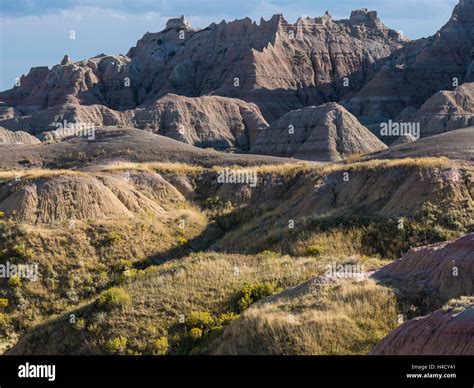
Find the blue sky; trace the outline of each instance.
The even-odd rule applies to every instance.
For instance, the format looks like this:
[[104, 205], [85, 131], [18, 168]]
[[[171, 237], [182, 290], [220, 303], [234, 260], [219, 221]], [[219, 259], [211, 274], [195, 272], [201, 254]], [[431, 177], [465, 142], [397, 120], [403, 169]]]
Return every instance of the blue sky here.
[[[247, 16], [257, 21], [263, 16], [266, 20], [276, 13], [282, 13], [288, 21], [293, 22], [300, 16], [320, 16], [327, 10], [337, 19], [348, 18], [352, 9], [367, 8], [379, 11], [379, 16], [388, 27], [401, 31], [412, 39], [430, 35], [437, 31], [449, 18], [458, 0], [239, 0], [230, 2], [229, 0], [157, 0], [0, 0], [0, 90], [11, 88], [16, 78], [28, 72], [31, 67], [42, 65], [52, 66], [58, 63], [67, 52], [74, 61], [91, 57], [100, 53], [113, 54], [126, 53], [146, 31], [154, 32], [162, 30], [167, 19], [184, 14], [194, 27], [205, 27], [212, 22], [238, 19]], [[69, 39], [69, 30], [75, 30], [76, 40]]]

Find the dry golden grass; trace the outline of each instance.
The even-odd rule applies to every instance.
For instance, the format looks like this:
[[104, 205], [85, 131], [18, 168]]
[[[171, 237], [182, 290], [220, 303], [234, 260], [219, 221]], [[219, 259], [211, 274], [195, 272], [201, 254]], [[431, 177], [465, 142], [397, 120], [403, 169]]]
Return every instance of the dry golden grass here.
[[452, 299], [445, 303], [441, 310], [445, 312], [458, 313], [465, 311], [468, 308], [474, 305], [474, 296], [461, 296], [461, 297], [454, 299]]
[[[336, 261], [345, 261], [328, 255], [317, 258], [311, 257], [297, 257], [283, 256], [269, 257], [265, 255], [233, 255], [218, 253], [198, 253], [187, 258], [172, 261], [151, 269], [154, 273], [142, 281], [133, 282], [125, 287], [135, 298], [135, 302], [139, 303], [153, 300], [160, 303], [168, 303], [174, 306], [179, 306], [175, 316], [197, 310], [202, 310], [206, 311], [218, 309], [224, 312], [230, 308], [231, 299], [235, 292], [248, 282], [274, 282], [284, 288], [293, 286], [312, 277], [322, 274], [326, 271], [327, 265]], [[360, 260], [368, 269], [379, 268], [384, 262], [375, 259], [364, 258]]]
[[360, 228], [352, 228], [348, 230], [337, 229], [326, 232], [322, 232], [316, 233], [304, 230], [298, 235], [298, 239], [282, 245], [283, 250], [288, 252], [292, 255], [306, 255], [308, 247], [315, 245], [322, 246], [327, 254], [350, 255], [356, 255], [363, 252], [364, 234]]
[[[254, 171], [259, 174], [271, 174], [290, 175], [319, 168], [321, 164], [309, 162], [296, 162], [294, 163], [275, 164], [269, 165], [263, 165], [243, 168], [239, 166], [235, 166], [231, 167], [232, 169], [246, 171]], [[215, 166], [214, 170], [223, 168], [221, 167]]]
[[[330, 256], [318, 257], [295, 257], [272, 255], [233, 255], [217, 253], [198, 253], [182, 259], [169, 261], [161, 265], [150, 267], [133, 277], [123, 281], [118, 285], [131, 296], [132, 303], [121, 308], [103, 312], [95, 307], [86, 314], [76, 311], [76, 315], [84, 320], [85, 328], [80, 334], [68, 324], [67, 319], [52, 321], [46, 326], [66, 341], [75, 352], [99, 354], [106, 352], [105, 345], [108, 340], [119, 337], [127, 337], [127, 352], [134, 354], [149, 354], [151, 344], [165, 332], [170, 333], [168, 338], [173, 347], [171, 353], [179, 352], [179, 339], [173, 336], [173, 327], [178, 323], [180, 316], [187, 317], [193, 312], [208, 312], [215, 316], [232, 310], [235, 306], [235, 295], [246, 283], [271, 282], [284, 289], [295, 286], [309, 279], [323, 274], [327, 271], [327, 267], [337, 260]], [[369, 259], [360, 259], [368, 268], [379, 267], [382, 262]], [[54, 349], [55, 343], [47, 343]], [[69, 316], [70, 311], [63, 316]]]
[[211, 253], [207, 254], [197, 254], [187, 258], [169, 262], [157, 267], [150, 268], [151, 273], [123, 286], [132, 296], [133, 305], [120, 312], [115, 313], [108, 318], [115, 323], [112, 329], [109, 325], [107, 336], [128, 335], [137, 345], [139, 351], [146, 347], [146, 338], [141, 338], [135, 333], [148, 323], [165, 329], [177, 323], [180, 315], [188, 316], [192, 311], [203, 311], [215, 314], [222, 313], [232, 310], [234, 294], [246, 283], [266, 281], [278, 283], [282, 287], [293, 286], [324, 271], [324, 260], [316, 260], [312, 258], [293, 258], [287, 257], [274, 258]]
[[119, 162], [115, 162], [101, 167], [101, 171], [105, 172], [112, 171], [134, 170], [154, 172], [153, 171], [159, 172], [163, 172], [174, 173], [182, 175], [199, 173], [205, 170], [203, 168], [198, 166], [180, 163], [149, 162], [147, 163]]
[[22, 169], [20, 170], [0, 171], [0, 179], [5, 180], [13, 180], [18, 177], [21, 179], [31, 179], [51, 177], [58, 176], [87, 176], [88, 174], [82, 171], [75, 170], [59, 169]]
[[314, 286], [309, 287], [304, 294], [288, 298], [282, 297], [266, 303], [260, 303], [252, 307], [226, 329], [222, 337], [211, 345], [211, 353], [237, 355], [252, 354], [315, 355], [334, 355], [367, 354], [375, 344], [397, 326], [397, 317], [396, 298], [391, 290], [381, 286], [370, 280], [358, 281], [341, 281], [343, 283]]
[[359, 153], [355, 153], [350, 155], [345, 158], [344, 158], [343, 162], [349, 163], [353, 163], [358, 161], [363, 158], [364, 154], [365, 155], [367, 154]]
[[[352, 161], [357, 159], [349, 159], [345, 161], [331, 164], [323, 165], [317, 163], [303, 162], [269, 165], [265, 165], [250, 167], [233, 166], [228, 168], [233, 170], [246, 171], [254, 171], [260, 174], [270, 174], [293, 175], [301, 173], [314, 171], [322, 175], [327, 175], [334, 172], [355, 170], [406, 167], [415, 167], [430, 168], [445, 167], [454, 163], [445, 157], [427, 157], [425, 158], [409, 158], [388, 160]], [[100, 171], [104, 172], [129, 170], [150, 171], [173, 173], [181, 175], [201, 173], [207, 171], [215, 171], [226, 168], [222, 166], [215, 166], [209, 169], [199, 166], [180, 163], [151, 162], [145, 163], [121, 162], [115, 162], [100, 167]], [[31, 179], [63, 175], [76, 176], [87, 175], [88, 173], [84, 171], [61, 169], [20, 169], [14, 170], [0, 171], [0, 179], [14, 179], [18, 176], [27, 179]]]
[[[132, 296], [132, 305], [105, 313], [105, 318], [96, 318], [94, 314], [103, 312], [92, 309], [92, 314], [84, 317], [86, 327], [79, 337], [65, 322], [58, 333], [63, 334], [72, 349], [92, 353], [101, 353], [106, 340], [120, 336], [127, 337], [129, 350], [136, 353], [147, 353], [155, 334], [173, 328], [181, 314], [185, 316], [194, 311], [206, 311], [215, 315], [231, 310], [235, 293], [246, 283], [274, 282], [285, 289], [324, 273], [329, 262], [346, 263], [349, 256], [361, 254], [362, 232], [354, 229], [300, 235], [289, 252], [294, 256], [268, 257], [264, 255], [198, 254], [152, 267], [120, 285]], [[26, 327], [45, 319], [44, 310], [51, 314], [61, 314], [96, 298], [99, 287], [110, 287], [119, 278], [112, 272], [122, 259], [132, 262], [179, 248], [180, 242], [198, 237], [209, 225], [207, 219], [200, 210], [186, 203], [185, 209], [173, 209], [175, 218], [187, 217], [186, 235], [179, 231], [174, 219], [167, 221], [144, 217], [136, 222], [120, 221], [78, 225], [74, 231], [66, 230], [67, 225], [61, 225], [62, 231], [33, 228], [24, 237], [34, 249], [45, 272], [50, 275], [46, 282], [25, 288], [29, 299], [28, 317], [24, 314], [21, 324]], [[369, 281], [362, 284], [336, 286], [301, 299], [262, 306], [248, 311], [242, 319], [244, 326], [236, 323], [228, 332], [230, 336], [228, 353], [331, 354], [363, 354], [392, 327], [394, 312], [392, 294]], [[296, 198], [302, 197], [316, 178], [339, 171], [404, 167], [436, 168], [449, 166], [451, 162], [445, 158], [419, 158], [413, 159], [360, 161], [323, 165], [301, 163], [243, 168], [235, 167], [240, 170], [253, 170], [261, 174], [279, 174], [292, 177], [298, 174], [308, 175], [308, 182], [297, 188]], [[271, 236], [274, 242], [282, 242], [274, 225], [278, 217], [268, 218], [256, 217], [254, 213], [240, 228], [226, 234], [233, 237], [235, 251], [241, 252], [248, 247], [255, 247], [255, 253], [268, 248]], [[157, 171], [184, 175], [215, 171], [218, 167], [208, 169], [177, 163], [115, 163], [99, 167], [104, 172], [127, 170]], [[0, 179], [14, 179], [18, 173], [25, 179], [60, 175], [96, 174], [92, 171], [32, 169], [0, 172]], [[380, 260], [362, 257], [356, 258], [369, 271], [385, 264]], [[320, 245], [326, 250], [319, 257], [308, 257], [307, 246]], [[282, 199], [280, 205], [265, 212], [266, 216], [282, 214], [286, 204]], [[252, 330], [258, 334], [254, 339], [243, 335]], [[78, 300], [71, 299], [68, 293], [72, 290], [78, 294]], [[288, 311], [297, 321], [287, 322]], [[234, 338], [231, 330], [237, 330]]]
[[390, 169], [394, 168], [403, 167], [435, 168], [445, 167], [454, 164], [451, 160], [445, 157], [424, 157], [420, 158], [387, 159], [375, 159], [367, 161], [353, 162], [346, 163], [344, 162], [326, 165], [322, 169], [322, 174], [325, 175], [335, 172], [343, 171], [358, 170]]
[[[362, 155], [355, 155], [352, 157], [336, 163], [324, 164], [313, 162], [302, 162], [273, 165], [264, 165], [253, 167], [247, 167], [243, 168], [239, 166], [232, 167], [232, 169], [247, 171], [255, 171], [260, 174], [270, 174], [293, 175], [297, 173], [316, 172], [322, 175], [327, 175], [335, 172], [351, 170], [359, 170], [388, 169], [400, 167], [440, 168], [452, 165], [453, 161], [445, 157], [426, 157], [414, 158], [392, 159], [377, 159], [365, 161], [359, 161]], [[214, 171], [223, 167], [215, 166]]]
[[[186, 246], [180, 246], [180, 236], [190, 241], [201, 235], [208, 225], [208, 221], [203, 214], [190, 207], [175, 210], [170, 217], [165, 219], [155, 214], [144, 214], [133, 219], [88, 222], [84, 221], [76, 221], [73, 226], [67, 222], [52, 226], [15, 225], [10, 221], [5, 221], [6, 229], [11, 236], [3, 236], [1, 249], [23, 243], [34, 252], [34, 262], [39, 265], [40, 281], [24, 282], [21, 291], [28, 296], [28, 311], [17, 309], [11, 310], [11, 315], [22, 328], [30, 327], [53, 315], [61, 314], [92, 298], [104, 287], [108, 287], [116, 281], [122, 270], [121, 263], [125, 261], [129, 265], [146, 260], [156, 255], [163, 255], [168, 251], [178, 249], [186, 250]], [[179, 228], [180, 219], [186, 219], [186, 230]]]
[[131, 170], [152, 171], [174, 173], [182, 175], [187, 174], [192, 174], [206, 172], [215, 172], [226, 168], [239, 171], [254, 171], [261, 174], [273, 173], [285, 175], [286, 174], [299, 172], [315, 168], [318, 165], [308, 162], [304, 162], [256, 166], [248, 167], [244, 167], [236, 165], [232, 166], [219, 166], [217, 165], [211, 168], [206, 168], [194, 165], [178, 163], [151, 162], [145, 163], [121, 162], [115, 162], [108, 165], [101, 166], [100, 170], [104, 172], [111, 171]]

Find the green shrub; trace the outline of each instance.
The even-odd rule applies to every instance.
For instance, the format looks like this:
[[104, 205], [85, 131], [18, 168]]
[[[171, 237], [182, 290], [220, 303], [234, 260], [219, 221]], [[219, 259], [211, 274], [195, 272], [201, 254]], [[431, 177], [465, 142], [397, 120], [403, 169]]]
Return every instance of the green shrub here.
[[240, 316], [234, 312], [227, 312], [229, 313], [224, 313], [219, 316], [216, 321], [220, 326], [224, 326], [229, 324], [233, 321], [237, 319]]
[[106, 344], [106, 348], [110, 353], [114, 354], [118, 353], [122, 353], [125, 351], [127, 343], [127, 338], [122, 336], [121, 336], [108, 340]]
[[0, 313], [0, 333], [4, 334], [8, 328], [11, 322], [11, 317], [6, 314], [2, 313]]
[[0, 298], [0, 309], [5, 309], [8, 305], [8, 299], [4, 298]]
[[112, 231], [108, 233], [107, 234], [105, 240], [106, 245], [111, 246], [115, 245], [121, 241], [122, 240], [122, 236], [116, 232]]
[[207, 198], [206, 198], [204, 202], [204, 206], [207, 208], [214, 208], [218, 206], [220, 204], [221, 200], [219, 196], [211, 196]]
[[14, 288], [18, 288], [22, 286], [22, 279], [18, 276], [11, 276], [8, 280], [8, 282], [7, 282], [9, 286]]
[[133, 279], [137, 276], [138, 272], [138, 270], [136, 269], [127, 269], [120, 275], [119, 280], [121, 282], [125, 282], [129, 280]]
[[113, 287], [105, 291], [98, 297], [97, 301], [99, 306], [109, 308], [122, 307], [131, 303], [131, 296], [124, 290], [117, 287]]
[[188, 243], [188, 239], [187, 241], [186, 237], [182, 236], [180, 236], [179, 235], [178, 240], [179, 245], [182, 245], [183, 246], [187, 244]]
[[128, 270], [132, 268], [133, 266], [132, 262], [130, 260], [124, 259], [120, 259], [118, 263], [114, 265], [114, 270], [118, 272], [120, 272]]
[[269, 250], [264, 250], [258, 254], [258, 257], [263, 258], [268, 258], [270, 259], [279, 257], [280, 255], [279, 253]]
[[256, 302], [264, 298], [273, 294], [277, 291], [277, 287], [273, 283], [265, 282], [258, 282], [260, 283], [247, 284], [238, 292], [237, 297], [237, 308], [239, 312], [246, 310], [251, 305]]
[[193, 328], [189, 331], [189, 333], [191, 338], [196, 339], [200, 339], [203, 335], [203, 330], [197, 327]]
[[104, 285], [109, 282], [109, 273], [106, 271], [100, 271], [97, 276], [99, 284], [100, 285]]
[[168, 340], [166, 336], [162, 336], [153, 342], [153, 354], [156, 355], [164, 355], [167, 353], [168, 349]]
[[12, 247], [10, 251], [10, 256], [15, 257], [23, 261], [28, 261], [33, 259], [34, 257], [34, 253], [31, 249], [25, 248], [27, 247], [23, 244], [19, 244]]
[[180, 335], [181, 339], [179, 344], [180, 350], [184, 354], [201, 354], [201, 347], [205, 345], [210, 339], [215, 338], [216, 334], [222, 331], [223, 327], [239, 317], [235, 312], [229, 312], [221, 314], [217, 317], [215, 317], [208, 312], [193, 312], [186, 318], [184, 330]]
[[96, 323], [92, 323], [87, 326], [86, 330], [89, 332], [97, 335], [100, 331], [99, 325]]
[[322, 245], [318, 244], [313, 244], [315, 245], [311, 245], [306, 248], [306, 254], [310, 256], [318, 257], [325, 253], [326, 251], [326, 250]]
[[147, 274], [159, 271], [159, 266], [155, 265], [150, 265], [149, 267], [145, 268], [144, 273], [145, 274]]
[[79, 331], [83, 330], [85, 327], [85, 320], [83, 318], [80, 318], [76, 319], [73, 325], [74, 329], [78, 330]]
[[210, 313], [206, 312], [193, 312], [186, 318], [185, 323], [186, 325], [189, 329], [194, 328], [207, 329], [211, 327], [214, 323], [214, 319]]

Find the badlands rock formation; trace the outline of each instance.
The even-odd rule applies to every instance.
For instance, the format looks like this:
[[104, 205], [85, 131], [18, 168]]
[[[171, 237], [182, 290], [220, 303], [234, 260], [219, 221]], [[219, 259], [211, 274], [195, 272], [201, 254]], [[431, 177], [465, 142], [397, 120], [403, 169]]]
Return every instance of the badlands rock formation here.
[[446, 132], [460, 128], [470, 127], [474, 126], [474, 83], [467, 83], [460, 86], [453, 91], [440, 91], [428, 99], [422, 106], [411, 120], [412, 121], [420, 124], [421, 132], [421, 136], [424, 137]]
[[[56, 129], [64, 122], [146, 128], [185, 142], [205, 147], [249, 149], [267, 122], [273, 124], [289, 111], [333, 101], [343, 104], [367, 126], [398, 117], [399, 113], [418, 110], [428, 98], [441, 90], [452, 90], [454, 85], [469, 82], [474, 75], [473, 46], [474, 0], [461, 0], [448, 23], [434, 36], [412, 42], [382, 24], [376, 12], [363, 9], [353, 11], [349, 19], [333, 20], [328, 12], [322, 17], [298, 19], [296, 23], [288, 23], [282, 15], [275, 15], [268, 21], [262, 20], [257, 24], [248, 18], [229, 22], [214, 23], [201, 30], [192, 28], [184, 16], [169, 20], [164, 30], [156, 33], [146, 33], [126, 55], [101, 55], [74, 63], [67, 54], [54, 68], [35, 67], [20, 79], [19, 85], [0, 94], [0, 125], [10, 130], [22, 130], [38, 135], [47, 132], [46, 138], [58, 139], [64, 136]], [[426, 127], [425, 134], [429, 135], [472, 124], [469, 108], [470, 98], [463, 98], [469, 86], [462, 86], [450, 97], [443, 95], [433, 97], [418, 113]], [[311, 159], [311, 152], [301, 149], [302, 157]], [[372, 140], [366, 148], [374, 148]]]
[[366, 128], [359, 123], [357, 119], [344, 108], [336, 103], [328, 103], [317, 107], [312, 106], [287, 113], [267, 129], [260, 133], [250, 151], [252, 153], [291, 157], [308, 160], [329, 162], [340, 160], [351, 155], [369, 153], [387, 148], [382, 142]]
[[106, 56], [102, 54], [93, 58], [73, 63], [59, 64], [50, 69], [46, 67], [32, 68], [28, 75], [20, 77], [20, 85], [0, 94], [0, 99], [8, 106], [15, 106], [24, 114], [68, 103], [87, 105], [99, 104], [114, 109], [122, 110], [136, 107], [134, 89], [126, 86], [132, 77], [130, 65], [130, 58], [122, 55]]
[[145, 107], [122, 111], [114, 110], [98, 104], [88, 105], [81, 105], [68, 103], [33, 112], [22, 116], [11, 114], [1, 121], [5, 126], [13, 130], [24, 129], [31, 133], [40, 134], [47, 140], [63, 139], [72, 136], [88, 136], [88, 130], [108, 126], [132, 127], [149, 130], [191, 144], [203, 147], [212, 147], [223, 149], [234, 147], [247, 150], [259, 132], [267, 127], [267, 123], [256, 106], [238, 99], [214, 96], [207, 96], [192, 98], [169, 94]]
[[411, 249], [406, 255], [376, 272], [373, 277], [393, 284], [398, 288], [410, 291], [413, 287], [424, 288], [430, 291], [432, 295], [436, 295], [445, 300], [465, 295], [474, 295], [474, 232], [459, 239], [418, 248]]
[[[2, 121], [3, 125], [11, 130], [17, 131], [23, 129], [35, 135], [44, 137], [45, 140], [67, 138], [67, 128], [76, 129], [85, 128], [83, 129], [116, 125], [133, 127], [130, 114], [125, 112], [116, 111], [99, 104], [87, 105], [83, 105], [71, 103], [58, 105], [42, 110], [35, 111], [28, 114], [14, 116]], [[76, 134], [77, 137], [82, 134]]]
[[453, 90], [455, 85], [474, 81], [474, 35], [472, 31], [474, 23], [474, 0], [460, 0], [447, 24], [431, 37], [412, 42], [395, 52], [384, 64], [381, 70], [352, 98], [346, 101], [349, 110], [359, 118], [363, 124], [378, 123], [393, 119], [407, 107], [419, 108], [429, 97], [440, 90]]
[[60, 65], [68, 65], [73, 64], [73, 62], [71, 58], [66, 54], [63, 58], [61, 62], [60, 61]]
[[412, 134], [406, 134], [408, 135], [403, 135], [398, 138], [392, 143], [391, 142], [390, 147], [396, 146], [399, 145], [411, 143], [417, 140]]
[[[140, 76], [138, 82], [142, 89], [139, 102], [170, 92], [190, 96], [202, 95], [210, 93], [239, 98], [256, 103], [261, 109], [267, 119], [274, 120], [289, 110], [312, 104], [319, 104], [323, 101], [321, 97], [334, 98], [359, 89], [373, 76], [375, 62], [390, 55], [392, 51], [403, 46], [404, 42], [395, 31], [387, 29], [377, 18], [375, 13], [362, 10], [353, 14], [349, 20], [333, 21], [330, 15], [319, 18], [301, 18], [294, 24], [290, 24], [280, 15], [273, 16], [269, 21], [261, 20], [259, 25], [247, 18], [227, 23], [212, 24], [204, 30], [195, 31], [186, 26], [170, 27], [159, 33], [147, 34], [127, 53], [139, 70]], [[351, 81], [345, 87], [342, 79], [347, 76]], [[180, 39], [179, 33], [184, 33], [184, 39]]]
[[182, 17], [169, 19], [166, 24], [166, 29], [191, 29], [191, 26], [187, 19], [186, 19], [184, 15], [180, 15]]
[[379, 343], [375, 347], [370, 353], [373, 355], [470, 355], [474, 354], [474, 298], [464, 298], [458, 301], [459, 306], [454, 302], [447, 307], [426, 316], [414, 319], [405, 323], [392, 332]]
[[375, 272], [372, 276], [408, 295], [415, 295], [423, 289], [430, 298], [438, 299], [443, 303], [449, 300], [443, 308], [428, 315], [410, 320], [400, 326], [383, 339], [370, 353], [376, 355], [472, 355], [474, 351], [474, 275], [474, 232], [455, 240], [412, 249], [400, 259]]
[[20, 145], [13, 147], [3, 147], [0, 153], [0, 168], [13, 170], [27, 166], [34, 168], [72, 169], [114, 162], [149, 162], [178, 163], [210, 167], [215, 165], [224, 166], [252, 166], [264, 164], [283, 164], [292, 163], [288, 159], [259, 155], [217, 152], [213, 150], [203, 149], [163, 136], [147, 131], [130, 128], [104, 127], [95, 131], [93, 139], [83, 136], [75, 137], [59, 142], [47, 142], [35, 147]]
[[191, 144], [202, 147], [210, 147], [221, 149], [236, 147], [242, 150], [248, 150], [259, 133], [267, 128], [268, 124], [262, 116], [259, 109], [253, 104], [236, 99], [214, 96], [207, 96], [192, 98], [169, 94], [156, 101], [145, 108], [133, 111], [132, 121], [137, 128], [150, 129], [154, 132]]
[[213, 94], [240, 98], [257, 104], [268, 119], [273, 120], [290, 110], [324, 102], [322, 98], [333, 99], [356, 92], [373, 77], [381, 61], [407, 43], [398, 33], [385, 27], [378, 19], [375, 12], [360, 10], [353, 13], [348, 20], [334, 21], [329, 14], [319, 18], [301, 18], [294, 24], [290, 24], [279, 14], [266, 21], [262, 19], [258, 25], [248, 18], [231, 22], [214, 23], [202, 30], [192, 29], [184, 18], [170, 20], [163, 32], [146, 33], [126, 55], [100, 56], [71, 64], [67, 58], [50, 70], [45, 67], [33, 68], [28, 75], [21, 78], [19, 86], [0, 94], [0, 100], [25, 112], [49, 108], [59, 104], [74, 103], [85, 105], [100, 104], [112, 109], [130, 109], [151, 102], [168, 93], [190, 96]]
[[407, 158], [430, 157], [447, 157], [456, 160], [461, 160], [474, 161], [474, 127], [470, 127], [447, 132], [437, 135], [427, 137], [419, 140], [396, 145], [392, 143], [393, 146], [387, 149], [368, 156], [364, 159], [388, 159]]
[[41, 143], [40, 140], [26, 132], [21, 131], [15, 132], [10, 131], [0, 126], [0, 146], [9, 145], [7, 146], [22, 144], [36, 144]]
[[26, 177], [12, 183], [0, 185], [0, 210], [10, 217], [18, 221], [33, 224], [53, 224], [73, 220], [109, 220], [131, 218], [138, 214], [149, 213], [164, 218], [167, 204], [183, 201], [183, 196], [157, 173], [134, 172], [127, 174], [125, 180], [123, 174], [118, 176], [103, 174], [97, 175], [89, 174], [60, 174], [53, 176]]

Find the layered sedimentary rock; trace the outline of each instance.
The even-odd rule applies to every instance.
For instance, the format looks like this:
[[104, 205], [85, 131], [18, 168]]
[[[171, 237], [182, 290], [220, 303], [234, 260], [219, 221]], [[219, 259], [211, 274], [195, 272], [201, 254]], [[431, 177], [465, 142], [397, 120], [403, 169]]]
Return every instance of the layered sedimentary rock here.
[[392, 332], [379, 343], [375, 347], [369, 354], [376, 355], [474, 355], [474, 298], [464, 298], [457, 302], [453, 302], [448, 306], [429, 315], [411, 320], [405, 323]]
[[[154, 34], [146, 34], [128, 54], [140, 70], [141, 78], [138, 82], [145, 88], [139, 99], [145, 99], [169, 92], [192, 96], [212, 93], [239, 98], [257, 103], [268, 120], [274, 120], [289, 110], [312, 104], [319, 104], [323, 101], [322, 97], [333, 99], [359, 89], [374, 75], [376, 61], [389, 56], [394, 50], [403, 46], [404, 42], [397, 32], [388, 29], [376, 18], [376, 13], [362, 10], [354, 13], [349, 20], [333, 21], [329, 14], [319, 18], [301, 18], [294, 24], [290, 24], [279, 14], [267, 21], [261, 20], [258, 25], [248, 18], [227, 23], [212, 24], [204, 30], [195, 31], [186, 26], [175, 28], [171, 26], [162, 32]], [[344, 85], [344, 77], [348, 77], [348, 82]], [[184, 39], [180, 39], [179, 33], [184, 34]], [[156, 77], [157, 72], [163, 76]]]
[[93, 58], [73, 63], [68, 58], [64, 58], [61, 64], [55, 66], [51, 69], [44, 67], [33, 68], [27, 75], [20, 78], [19, 85], [0, 94], [0, 100], [8, 106], [13, 106], [26, 113], [68, 103], [87, 105], [99, 104], [114, 109], [122, 110], [135, 107], [134, 91], [130, 86], [132, 71], [130, 67], [130, 58], [122, 55], [109, 56], [100, 55]]
[[212, 147], [220, 149], [237, 148], [247, 151], [259, 132], [265, 129], [268, 125], [257, 106], [238, 99], [215, 96], [207, 96], [192, 98], [169, 94], [144, 107], [122, 111], [114, 110], [98, 104], [88, 105], [81, 105], [69, 103], [22, 115], [17, 112], [5, 112], [6, 119], [0, 120], [1, 124], [13, 130], [18, 130], [22, 129], [35, 134], [41, 135], [47, 140], [56, 140], [79, 135], [87, 136], [91, 129], [107, 126], [132, 127], [149, 130], [193, 145], [204, 147]]
[[207, 96], [192, 98], [169, 94], [142, 109], [135, 109], [132, 120], [136, 128], [151, 129], [155, 132], [196, 146], [223, 149], [235, 147], [243, 150], [247, 150], [261, 131], [267, 128], [267, 123], [256, 106], [238, 99], [214, 96]]
[[396, 144], [392, 144], [390, 148], [366, 157], [366, 159], [386, 159], [409, 158], [432, 157], [446, 157], [455, 160], [459, 160], [474, 161], [474, 127], [469, 127], [451, 131], [437, 135], [431, 136], [415, 141]]
[[460, 86], [453, 91], [442, 91], [438, 92], [427, 100], [413, 117], [411, 121], [420, 123], [421, 131], [421, 136], [424, 137], [446, 132], [462, 128], [474, 126], [474, 83], [467, 83]]
[[125, 179], [123, 173], [114, 175], [101, 174], [96, 176], [83, 174], [67, 174], [52, 176], [25, 177], [0, 186], [0, 211], [19, 221], [34, 224], [42, 223], [49, 224], [74, 220], [97, 220], [129, 218], [145, 212], [152, 213], [164, 218], [165, 208], [172, 203], [184, 201], [184, 197], [170, 184], [157, 173], [139, 172], [129, 172]]
[[[417, 288], [425, 288], [431, 292], [432, 296], [438, 295], [445, 300], [465, 295], [474, 295], [474, 232], [459, 239], [418, 248], [414, 248], [401, 258], [377, 271], [373, 276], [378, 279], [395, 284], [400, 289], [411, 290], [415, 284]], [[461, 177], [453, 176], [453, 179], [461, 179]]]
[[71, 58], [66, 54], [63, 58], [61, 62], [60, 61], [60, 65], [68, 65], [73, 64], [73, 62]]
[[402, 49], [395, 52], [368, 84], [363, 87], [351, 100], [345, 101], [345, 105], [365, 124], [376, 123], [393, 119], [405, 109], [410, 106], [418, 108], [430, 97], [440, 90], [453, 90], [458, 84], [474, 81], [474, 35], [473, 31], [474, 19], [474, 0], [461, 0], [454, 10], [449, 22], [434, 35], [428, 38], [415, 41], [408, 44]]
[[413, 142], [417, 140], [415, 136], [411, 134], [406, 134], [408, 135], [403, 135], [397, 138], [394, 142], [390, 144], [390, 148], [391, 147], [404, 144], [408, 144]]
[[354, 154], [363, 154], [385, 149], [385, 145], [365, 127], [359, 123], [357, 119], [344, 108], [336, 103], [329, 103], [316, 107], [312, 106], [287, 113], [267, 129], [260, 133], [250, 151], [252, 153], [298, 158], [299, 159], [328, 162], [340, 160]]
[[131, 119], [132, 115], [131, 112], [122, 112], [113, 110], [99, 104], [89, 105], [82, 105], [70, 103], [58, 105], [42, 110], [35, 111], [28, 114], [17, 114], [7, 119], [0, 120], [0, 124], [12, 130], [24, 130], [28, 132], [39, 136], [43, 136], [46, 140], [63, 138], [68, 136], [61, 135], [69, 128], [90, 128], [115, 125], [126, 126], [133, 126]]
[[288, 159], [259, 155], [252, 155], [237, 153], [218, 152], [193, 146], [176, 140], [147, 131], [134, 128], [103, 127], [96, 130], [93, 134], [93, 139], [86, 136], [78, 136], [59, 142], [45, 142], [38, 146], [3, 147], [0, 153], [0, 169], [14, 170], [23, 167], [27, 160], [30, 167], [40, 168], [67, 169], [75, 169], [90, 165], [114, 162], [149, 162], [178, 163], [210, 167], [215, 166], [252, 166], [266, 164], [274, 164], [289, 163]]
[[430, 299], [445, 303], [444, 307], [428, 315], [410, 320], [400, 326], [383, 339], [370, 353], [378, 355], [474, 355], [474, 233], [470, 233], [462, 238], [413, 249], [401, 258], [376, 271], [372, 276], [377, 279], [398, 289], [402, 294], [411, 295], [424, 292]]
[[86, 105], [102, 104], [112, 109], [124, 110], [147, 104], [168, 93], [190, 96], [213, 94], [240, 98], [257, 104], [268, 119], [276, 119], [289, 110], [334, 99], [357, 91], [372, 78], [379, 66], [379, 62], [407, 43], [398, 33], [385, 27], [374, 12], [359, 9], [347, 20], [334, 21], [329, 14], [319, 18], [301, 18], [294, 24], [290, 24], [279, 14], [266, 21], [262, 19], [258, 25], [248, 18], [231, 22], [214, 23], [202, 30], [193, 29], [184, 17], [170, 20], [163, 31], [156, 33], [146, 33], [129, 52], [126, 56], [99, 56], [72, 64], [68, 57], [50, 70], [46, 68], [36, 68], [22, 78], [19, 86], [0, 94], [0, 99], [10, 106], [18, 107], [25, 111], [44, 109], [60, 104], [75, 103]]
[[[240, 136], [242, 122], [249, 121], [240, 113], [228, 119], [240, 124], [224, 125], [212, 115], [203, 117], [209, 112], [196, 101], [189, 105], [179, 102], [180, 107], [194, 105], [200, 112], [196, 125], [185, 119], [185, 131], [176, 131], [176, 121], [168, 130], [153, 108], [164, 105], [156, 101], [169, 94], [191, 97], [214, 95], [235, 98], [257, 105], [266, 121], [273, 123], [289, 111], [336, 100], [348, 108], [366, 126], [376, 128], [382, 122], [404, 116], [412, 118], [425, 101], [440, 90], [453, 90], [455, 85], [474, 80], [474, 51], [473, 46], [474, 0], [461, 0], [448, 23], [435, 36], [410, 42], [399, 33], [384, 26], [375, 12], [364, 9], [353, 11], [349, 19], [334, 21], [329, 13], [317, 18], [299, 18], [296, 23], [288, 23], [282, 15], [275, 15], [268, 21], [262, 20], [257, 24], [248, 18], [229, 22], [214, 23], [201, 30], [192, 28], [184, 17], [169, 20], [164, 30], [156, 33], [146, 33], [126, 55], [99, 55], [90, 59], [74, 62], [66, 55], [60, 63], [52, 68], [36, 67], [20, 79], [17, 86], [0, 94], [0, 125], [11, 130], [26, 130], [36, 134], [52, 130], [48, 116], [64, 117], [63, 111], [80, 111], [68, 105], [92, 106], [92, 113], [80, 113], [87, 118], [104, 116], [105, 125], [125, 125], [151, 128], [143, 122], [151, 121], [173, 137], [195, 144], [220, 148], [235, 147], [246, 150], [251, 146], [254, 131], [245, 124], [246, 139]], [[450, 95], [433, 96], [418, 113], [428, 128], [424, 133], [431, 134], [473, 124], [468, 116], [470, 99], [458, 100], [467, 87], [462, 86]], [[215, 123], [218, 127], [203, 130], [199, 126]], [[264, 119], [252, 119], [262, 129]], [[47, 111], [45, 120], [42, 115], [32, 116]], [[253, 112], [254, 108], [245, 108], [245, 112]]]
[[40, 143], [40, 140], [26, 132], [20, 131], [14, 132], [6, 129], [0, 126], [0, 146], [5, 145], [31, 144], [36, 144]]

